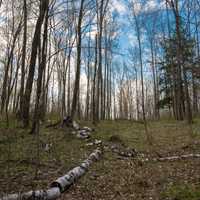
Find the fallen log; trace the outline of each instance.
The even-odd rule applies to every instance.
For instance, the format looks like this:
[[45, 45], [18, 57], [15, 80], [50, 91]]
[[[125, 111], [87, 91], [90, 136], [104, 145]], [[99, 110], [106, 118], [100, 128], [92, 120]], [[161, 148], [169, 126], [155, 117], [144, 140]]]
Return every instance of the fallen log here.
[[95, 131], [94, 130], [94, 129], [87, 127], [85, 127], [81, 128], [80, 125], [69, 116], [67, 116], [62, 119], [64, 120], [59, 120], [59, 121], [53, 124], [47, 125], [46, 128], [57, 127], [59, 127], [66, 128], [64, 127], [71, 128], [75, 131], [72, 131], [73, 136], [74, 135], [76, 135], [77, 138], [82, 139], [87, 139], [91, 137], [91, 132]]
[[24, 193], [13, 194], [7, 195], [1, 198], [1, 200], [53, 200], [59, 198], [61, 195], [60, 189], [57, 187], [53, 187], [47, 190], [43, 190], [31, 191]]
[[87, 143], [86, 146], [91, 146], [98, 145], [102, 145], [102, 141], [100, 140], [95, 139], [94, 142]]
[[138, 152], [133, 148], [128, 147], [124, 144], [122, 142], [114, 143], [113, 142], [110, 144], [108, 144], [108, 146], [112, 152], [118, 154], [118, 156], [129, 158], [132, 158], [137, 156]]
[[173, 156], [166, 157], [154, 158], [142, 158], [142, 162], [147, 162], [151, 161], [158, 162], [173, 161], [185, 159], [194, 158], [200, 158], [200, 154], [185, 154], [187, 155]]
[[185, 154], [187, 155], [174, 156], [159, 158], [154, 158], [153, 161], [161, 161], [159, 162], [166, 161], [171, 161], [184, 159], [191, 158], [200, 158], [200, 154]]
[[103, 153], [99, 150], [95, 150], [87, 159], [80, 164], [80, 166], [76, 167], [71, 170], [65, 175], [61, 177], [54, 181], [51, 185], [51, 187], [59, 187], [62, 193], [63, 192], [66, 190], [76, 181], [82, 176], [86, 173], [91, 164], [95, 161], [98, 161], [100, 159], [100, 155]]
[[43, 190], [31, 191], [24, 193], [11, 194], [0, 197], [0, 200], [54, 200], [60, 197], [62, 192], [64, 192], [80, 178], [87, 172], [92, 163], [99, 160], [101, 156], [102, 152], [101, 150], [97, 149], [92, 153], [91, 153], [87, 159], [83, 161], [80, 165], [76, 167], [71, 170], [65, 175], [59, 178], [52, 183], [51, 184], [49, 189], [47, 190]]
[[58, 127], [62, 127], [62, 128], [66, 127], [70, 127], [75, 128], [73, 126], [73, 122], [70, 116], [67, 116], [65, 117], [61, 120], [59, 120], [56, 122], [52, 124], [47, 125], [46, 128]]

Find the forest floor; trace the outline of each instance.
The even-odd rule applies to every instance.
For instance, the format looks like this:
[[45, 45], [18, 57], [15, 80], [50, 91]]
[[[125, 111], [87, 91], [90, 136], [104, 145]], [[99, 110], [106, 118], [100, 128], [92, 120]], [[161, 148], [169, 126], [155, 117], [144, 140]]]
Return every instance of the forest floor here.
[[[92, 152], [95, 146], [86, 146], [87, 143], [96, 139], [101, 140], [106, 143], [120, 143], [127, 147], [136, 149], [137, 152], [144, 155], [149, 158], [148, 162], [141, 162], [134, 158], [127, 158], [114, 153], [107, 148], [101, 160], [93, 165], [86, 174], [65, 193], [61, 199], [80, 200], [92, 200], [99, 199], [112, 200], [110, 199], [121, 200], [151, 200], [200, 200], [200, 158], [190, 158], [173, 161], [151, 161], [151, 158], [165, 157], [176, 155], [182, 155], [194, 153], [200, 153], [200, 120], [196, 119], [193, 125], [189, 126], [184, 122], [176, 122], [172, 120], [164, 120], [157, 122], [148, 122], [148, 128], [149, 132], [152, 136], [152, 141], [153, 145], [149, 145], [144, 129], [144, 125], [140, 123], [131, 121], [103, 121], [96, 127], [91, 139], [87, 140], [81, 140], [70, 134], [70, 130], [50, 128], [49, 129], [42, 127], [40, 133], [39, 137], [28, 134], [28, 131], [17, 128], [14, 122], [11, 128], [6, 129], [3, 123], [0, 124], [0, 195], [22, 191], [28, 191], [32, 189], [46, 189], [52, 181], [61, 176], [84, 160], [90, 152]], [[81, 122], [82, 125], [93, 126], [89, 123]], [[111, 141], [113, 137], [119, 139]], [[38, 163], [38, 157], [40, 162]]]

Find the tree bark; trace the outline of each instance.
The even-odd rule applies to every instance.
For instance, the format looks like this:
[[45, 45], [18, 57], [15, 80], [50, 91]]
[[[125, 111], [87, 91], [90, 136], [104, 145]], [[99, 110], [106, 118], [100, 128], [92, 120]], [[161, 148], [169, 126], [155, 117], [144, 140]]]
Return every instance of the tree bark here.
[[22, 57], [21, 72], [21, 79], [20, 96], [20, 118], [23, 119], [23, 114], [22, 116], [23, 110], [23, 101], [24, 89], [25, 75], [25, 71], [26, 57], [26, 53], [27, 37], [27, 4], [26, 0], [24, 0], [24, 10], [23, 8], [24, 14], [24, 24], [23, 41]]
[[22, 20], [21, 20], [13, 37], [13, 39], [11, 49], [8, 56], [6, 66], [5, 64], [5, 69], [3, 83], [1, 99], [1, 115], [4, 111], [5, 105], [8, 93], [8, 88], [9, 76], [9, 72], [10, 66], [12, 62], [14, 50], [15, 49], [16, 41], [21, 31], [22, 25]]
[[23, 122], [24, 128], [28, 127], [29, 125], [29, 120], [30, 104], [31, 94], [32, 92], [33, 80], [35, 72], [35, 68], [37, 55], [38, 51], [38, 47], [40, 43], [40, 39], [41, 29], [45, 15], [47, 6], [47, 1], [41, 1], [40, 6], [40, 13], [36, 23], [34, 37], [33, 36], [32, 46], [31, 57], [30, 61], [29, 70], [28, 76], [25, 89], [23, 100]]
[[82, 23], [84, 11], [84, 1], [86, 0], [81, 0], [81, 4], [79, 12], [78, 24], [77, 29], [77, 58], [75, 81], [74, 91], [73, 95], [71, 111], [71, 115], [72, 119], [73, 119], [75, 115], [77, 110], [78, 100], [78, 96], [80, 84], [80, 75], [81, 61], [81, 57], [82, 39]]
[[48, 10], [49, 0], [46, 0], [46, 5], [45, 12], [46, 14], [44, 27], [43, 42], [42, 47], [41, 62], [39, 65], [38, 73], [37, 86], [36, 98], [35, 107], [33, 122], [31, 133], [33, 134], [38, 132], [35, 131], [38, 130], [40, 118], [41, 118], [40, 111], [40, 102], [42, 90], [42, 80], [44, 71], [46, 66], [47, 49], [48, 25], [48, 18], [49, 18], [48, 14]]

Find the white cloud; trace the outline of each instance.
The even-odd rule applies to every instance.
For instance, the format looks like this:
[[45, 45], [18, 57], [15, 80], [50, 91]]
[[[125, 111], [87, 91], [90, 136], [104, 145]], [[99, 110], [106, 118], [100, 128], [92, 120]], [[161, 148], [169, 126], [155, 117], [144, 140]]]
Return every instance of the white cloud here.
[[158, 4], [154, 1], [156, 0], [149, 0], [146, 5], [146, 7], [145, 5], [146, 9], [150, 10], [154, 10], [158, 8]]
[[126, 36], [128, 36], [129, 43], [132, 45], [138, 44], [136, 43], [138, 42], [137, 39], [136, 35], [132, 34], [134, 33], [130, 33]]
[[87, 32], [86, 35], [88, 38], [90, 36], [92, 40], [95, 40], [95, 36], [97, 35], [97, 31], [98, 30], [94, 29], [90, 32]]
[[121, 2], [123, 1], [117, 0], [112, 0], [112, 5], [111, 9], [112, 11], [116, 11], [120, 14], [124, 14], [126, 12], [126, 8], [125, 3]]
[[134, 9], [136, 15], [137, 15], [142, 12], [151, 12], [160, 10], [165, 9], [165, 5], [164, 1], [159, 3], [155, 0], [148, 0], [147, 2], [143, 3], [141, 1], [137, 0], [132, 0], [131, 2]]
[[150, 0], [146, 3], [145, 8], [145, 10], [148, 11], [154, 11], [162, 9], [165, 9], [165, 2], [164, 1], [159, 3], [154, 0]]

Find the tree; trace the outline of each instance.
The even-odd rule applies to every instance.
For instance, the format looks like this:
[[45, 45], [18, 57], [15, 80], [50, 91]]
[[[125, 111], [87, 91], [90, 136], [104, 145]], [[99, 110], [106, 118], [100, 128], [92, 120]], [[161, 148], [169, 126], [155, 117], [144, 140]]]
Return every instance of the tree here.
[[[24, 90], [25, 74], [25, 70], [26, 58], [26, 54], [27, 38], [27, 2], [28, 1], [24, 0], [24, 6], [23, 10], [24, 14], [24, 18], [23, 20], [24, 24], [23, 41], [22, 57], [21, 70], [21, 79], [20, 96], [20, 114], [22, 115], [23, 111], [23, 98]], [[23, 119], [23, 116], [21, 116], [20, 115], [21, 119]]]
[[42, 86], [42, 82], [43, 74], [45, 70], [46, 66], [47, 49], [47, 45], [48, 29], [48, 18], [49, 20], [48, 11], [49, 2], [50, 1], [46, 0], [46, 7], [45, 18], [44, 29], [43, 40], [41, 56], [41, 61], [39, 64], [38, 72], [37, 87], [36, 95], [35, 106], [33, 121], [32, 129], [31, 132], [32, 134], [37, 133], [38, 135], [39, 131], [39, 124], [41, 116], [40, 112], [41, 104], [41, 100]]
[[[161, 96], [163, 96], [162, 100], [159, 103], [160, 107], [164, 107], [166, 106], [171, 107], [172, 105], [174, 115], [177, 120], [180, 120], [180, 108], [177, 104], [179, 96], [177, 96], [177, 95], [179, 88], [184, 88], [185, 86], [185, 82], [184, 80], [186, 77], [182, 76], [181, 76], [179, 81], [180, 81], [181, 86], [178, 86], [179, 83], [176, 78], [174, 78], [179, 67], [179, 65], [177, 55], [177, 37], [176, 32], [173, 37], [173, 38], [166, 39], [163, 43], [164, 53], [164, 61], [160, 69], [163, 72], [160, 81], [161, 91]], [[187, 65], [192, 62], [194, 55], [194, 42], [191, 38], [186, 38], [182, 31], [181, 36], [181, 43], [185, 45], [181, 48], [182, 56], [182, 65]], [[187, 99], [187, 95], [186, 95], [184, 90], [183, 89], [181, 93], [184, 95], [181, 98], [182, 103], [184, 106]], [[183, 109], [183, 113], [185, 116], [185, 112]], [[187, 78], [187, 82], [189, 77], [189, 76], [187, 76]]]
[[84, 11], [84, 1], [86, 0], [81, 0], [80, 8], [79, 13], [78, 19], [77, 32], [77, 53], [76, 68], [75, 83], [73, 95], [71, 111], [71, 118], [73, 119], [75, 114], [77, 110], [78, 96], [80, 84], [80, 75], [81, 61], [81, 57], [82, 39], [82, 23]]
[[177, 116], [179, 120], [183, 118], [183, 112], [184, 106], [181, 102], [182, 95], [181, 94], [182, 85], [181, 84], [181, 72], [183, 72], [184, 89], [186, 104], [186, 109], [187, 115], [186, 115], [188, 122], [188, 123], [192, 123], [192, 113], [190, 100], [189, 93], [188, 85], [187, 74], [186, 68], [184, 62], [184, 56], [182, 48], [183, 50], [184, 43], [182, 43], [181, 28], [181, 20], [179, 10], [179, 5], [178, 0], [170, 0], [172, 1], [167, 0], [167, 1], [170, 5], [173, 11], [175, 19], [176, 35], [176, 47], [177, 53], [176, 51], [178, 67], [176, 68], [178, 69], [177, 72], [178, 78], [177, 76], [178, 86], [178, 92], [177, 90], [178, 95], [177, 102], [177, 106], [180, 107], [178, 110], [179, 111]]
[[97, 91], [96, 96], [97, 94], [96, 103], [96, 119], [97, 121], [102, 118], [103, 108], [103, 83], [102, 66], [102, 39], [103, 29], [104, 19], [109, 0], [101, 0], [100, 2], [100, 6], [98, 0], [96, 0], [97, 10], [97, 25], [98, 35], [97, 33], [98, 41], [98, 61], [97, 78]]
[[145, 104], [144, 90], [144, 86], [143, 69], [143, 62], [142, 53], [141, 36], [141, 28], [137, 17], [135, 11], [134, 4], [133, 7], [133, 15], [135, 24], [136, 32], [137, 40], [138, 44], [139, 54], [140, 70], [141, 81], [142, 93], [142, 109], [143, 119], [145, 126], [146, 129], [146, 121]]
[[5, 107], [6, 99], [8, 98], [9, 94], [8, 95], [9, 79], [9, 74], [10, 66], [12, 62], [14, 50], [16, 45], [17, 38], [18, 38], [21, 31], [22, 25], [22, 21], [21, 19], [16, 30], [13, 36], [13, 39], [10, 50], [5, 67], [4, 77], [3, 84], [1, 99], [1, 115], [3, 112]]
[[41, 30], [42, 26], [46, 11], [47, 11], [48, 7], [48, 2], [46, 1], [41, 1], [40, 4], [40, 11], [39, 16], [36, 23], [34, 36], [33, 38], [32, 45], [31, 56], [30, 60], [28, 76], [24, 93], [23, 98], [23, 125], [24, 127], [28, 127], [29, 125], [29, 120], [30, 102], [32, 90], [33, 80], [35, 72], [36, 60], [38, 52], [38, 47], [39, 49]]

